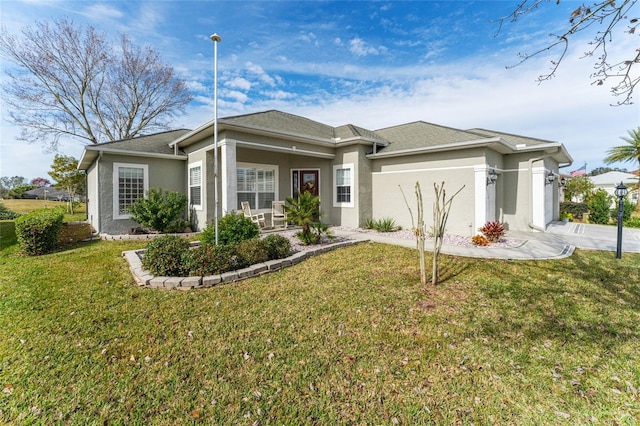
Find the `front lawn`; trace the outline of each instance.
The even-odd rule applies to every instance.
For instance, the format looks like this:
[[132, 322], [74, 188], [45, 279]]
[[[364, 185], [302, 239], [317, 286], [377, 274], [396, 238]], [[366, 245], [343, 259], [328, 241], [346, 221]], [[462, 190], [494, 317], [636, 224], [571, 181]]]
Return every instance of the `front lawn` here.
[[518, 262], [443, 257], [442, 269], [446, 280], [436, 288], [420, 286], [416, 251], [405, 248], [367, 243], [327, 253], [278, 272], [234, 284], [187, 292], [149, 290], [136, 287], [120, 252], [141, 247], [139, 242], [96, 242], [80, 244], [46, 256], [27, 258], [3, 251], [0, 264], [0, 420], [8, 423], [131, 424], [561, 424], [636, 424], [640, 418], [640, 254], [625, 254], [619, 262], [612, 253], [577, 251], [570, 259]]

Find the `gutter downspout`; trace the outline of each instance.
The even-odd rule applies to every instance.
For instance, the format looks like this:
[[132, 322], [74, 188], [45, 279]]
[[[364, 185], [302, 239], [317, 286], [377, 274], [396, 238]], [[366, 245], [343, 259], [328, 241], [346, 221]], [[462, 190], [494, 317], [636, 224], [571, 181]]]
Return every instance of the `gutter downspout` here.
[[[96, 161], [96, 187], [95, 202], [99, 203], [100, 197], [99, 195], [100, 191], [100, 161], [103, 156], [103, 151], [100, 149], [98, 158]], [[99, 234], [100, 232], [100, 222], [99, 205], [97, 205], [96, 213], [98, 212], [96, 220], [98, 225], [94, 228], [92, 222], [91, 225]], [[88, 207], [87, 209], [87, 215], [88, 213]]]

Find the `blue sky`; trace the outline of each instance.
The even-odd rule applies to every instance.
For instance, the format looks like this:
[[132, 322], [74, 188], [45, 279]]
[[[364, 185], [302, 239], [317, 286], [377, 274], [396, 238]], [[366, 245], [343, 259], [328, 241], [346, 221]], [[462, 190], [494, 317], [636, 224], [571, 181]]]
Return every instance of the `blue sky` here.
[[[300, 115], [332, 125], [355, 124], [372, 130], [418, 120], [464, 129], [479, 127], [563, 142], [576, 162], [565, 171], [576, 169], [586, 162], [588, 170], [602, 165], [608, 148], [623, 143], [620, 137], [640, 125], [639, 106], [613, 107], [609, 87], [591, 85], [593, 58], [582, 59], [590, 37], [574, 42], [556, 78], [539, 85], [535, 78], [548, 70], [550, 57], [538, 57], [518, 67], [505, 68], [518, 62], [518, 52], [531, 52], [551, 40], [548, 35], [565, 27], [571, 12], [583, 3], [570, 1], [551, 2], [515, 24], [506, 25], [497, 37], [498, 24], [491, 21], [509, 13], [519, 1], [380, 1], [330, 2], [308, 1], [287, 2], [261, 1], [244, 2], [184, 1], [5, 1], [0, 1], [0, 20], [3, 27], [14, 34], [39, 20], [66, 17], [78, 23], [92, 25], [115, 41], [119, 33], [127, 33], [137, 45], [151, 45], [187, 80], [195, 96], [185, 115], [174, 120], [174, 128], [194, 128], [213, 118], [213, 44], [209, 37], [214, 31], [223, 38], [218, 47], [219, 117], [276, 109]], [[36, 144], [29, 145], [14, 138], [20, 132], [4, 120], [8, 113], [2, 105], [0, 176], [46, 177], [54, 156]], [[637, 36], [616, 33], [609, 55], [617, 55], [637, 49]], [[69, 139], [60, 145], [62, 153], [80, 158], [83, 142]], [[631, 169], [632, 164], [616, 164]], [[12, 66], [2, 61], [3, 68]]]

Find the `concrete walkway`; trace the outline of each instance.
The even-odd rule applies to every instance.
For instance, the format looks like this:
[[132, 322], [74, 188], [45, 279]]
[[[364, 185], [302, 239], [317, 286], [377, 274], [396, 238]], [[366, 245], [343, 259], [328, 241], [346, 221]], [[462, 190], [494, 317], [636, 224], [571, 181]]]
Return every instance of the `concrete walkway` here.
[[[443, 244], [442, 253], [465, 257], [528, 260], [557, 259], [571, 256], [576, 248], [580, 249], [610, 251], [615, 253], [617, 245], [617, 227], [611, 226], [574, 223], [551, 222], [547, 227], [545, 232], [535, 232], [509, 231], [505, 236], [522, 242], [514, 247], [471, 247]], [[414, 239], [396, 238], [378, 234], [359, 232], [355, 230], [349, 231], [341, 229], [336, 229], [332, 232], [337, 236], [343, 236], [358, 240], [367, 240], [413, 248], [417, 247]], [[629, 252], [640, 253], [640, 229], [623, 228], [622, 253]]]

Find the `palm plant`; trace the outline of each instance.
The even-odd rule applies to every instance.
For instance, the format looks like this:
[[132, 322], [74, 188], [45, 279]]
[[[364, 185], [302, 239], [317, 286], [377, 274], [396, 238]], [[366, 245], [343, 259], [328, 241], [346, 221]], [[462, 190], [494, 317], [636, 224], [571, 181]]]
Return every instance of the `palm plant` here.
[[299, 193], [297, 199], [290, 197], [286, 197], [286, 202], [285, 209], [287, 213], [287, 219], [296, 225], [301, 227], [302, 229], [299, 235], [300, 240], [307, 244], [314, 242], [313, 234], [311, 230], [313, 224], [319, 222], [320, 210], [320, 202], [319, 197], [313, 196], [310, 192], [307, 191]]
[[[640, 126], [635, 130], [628, 130], [629, 137], [621, 137], [628, 145], [615, 146], [608, 151], [608, 156], [603, 160], [608, 164], [616, 162], [637, 162], [638, 167], [640, 170]], [[639, 186], [637, 183], [634, 188], [637, 192]], [[640, 206], [640, 195], [638, 198], [638, 206]]]

